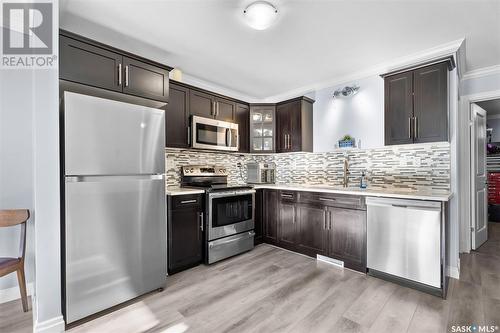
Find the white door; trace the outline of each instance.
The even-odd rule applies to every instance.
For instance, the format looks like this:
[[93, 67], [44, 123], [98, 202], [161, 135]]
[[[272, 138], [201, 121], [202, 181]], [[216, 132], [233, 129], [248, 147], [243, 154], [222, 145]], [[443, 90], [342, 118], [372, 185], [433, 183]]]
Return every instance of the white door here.
[[471, 161], [472, 181], [473, 196], [472, 210], [473, 214], [472, 223], [472, 249], [478, 249], [487, 239], [487, 227], [488, 223], [487, 204], [487, 182], [486, 159], [486, 146], [487, 142], [486, 135], [486, 111], [477, 105], [472, 103], [472, 119], [473, 123], [471, 129], [471, 141], [472, 157]]

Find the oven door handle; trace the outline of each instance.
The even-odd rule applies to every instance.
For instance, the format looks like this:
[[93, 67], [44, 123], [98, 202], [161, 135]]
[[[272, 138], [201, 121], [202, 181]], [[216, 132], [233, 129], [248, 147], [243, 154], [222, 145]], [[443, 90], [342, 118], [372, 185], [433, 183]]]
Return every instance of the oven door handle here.
[[214, 198], [229, 197], [243, 195], [250, 194], [254, 194], [257, 192], [254, 190], [247, 190], [243, 191], [235, 191], [220, 193], [209, 193], [209, 198]]

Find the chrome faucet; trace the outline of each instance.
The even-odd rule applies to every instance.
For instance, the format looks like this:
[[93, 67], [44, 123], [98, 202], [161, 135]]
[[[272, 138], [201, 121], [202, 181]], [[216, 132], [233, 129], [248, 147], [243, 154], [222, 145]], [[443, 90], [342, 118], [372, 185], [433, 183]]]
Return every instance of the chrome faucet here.
[[342, 184], [344, 188], [347, 188], [349, 184], [349, 177], [348, 177], [350, 173], [348, 162], [348, 158], [346, 156], [344, 160], [343, 173], [343, 182]]

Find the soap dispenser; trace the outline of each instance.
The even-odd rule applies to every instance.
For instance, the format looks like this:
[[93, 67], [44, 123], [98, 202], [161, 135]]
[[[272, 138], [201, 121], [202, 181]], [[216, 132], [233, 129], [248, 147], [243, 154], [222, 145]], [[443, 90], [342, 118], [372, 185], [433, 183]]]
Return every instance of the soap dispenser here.
[[362, 171], [360, 179], [360, 188], [363, 189], [367, 188], [366, 175], [365, 171]]

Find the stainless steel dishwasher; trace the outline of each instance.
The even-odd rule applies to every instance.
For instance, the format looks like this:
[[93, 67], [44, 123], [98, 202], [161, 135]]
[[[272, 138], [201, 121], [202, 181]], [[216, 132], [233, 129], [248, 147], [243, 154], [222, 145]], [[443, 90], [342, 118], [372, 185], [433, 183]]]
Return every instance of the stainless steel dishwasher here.
[[428, 201], [395, 199], [377, 198], [367, 198], [366, 202], [367, 208], [367, 266], [371, 275], [393, 278], [397, 280], [413, 282], [417, 288], [419, 284], [428, 287], [442, 289], [442, 210], [440, 202]]

